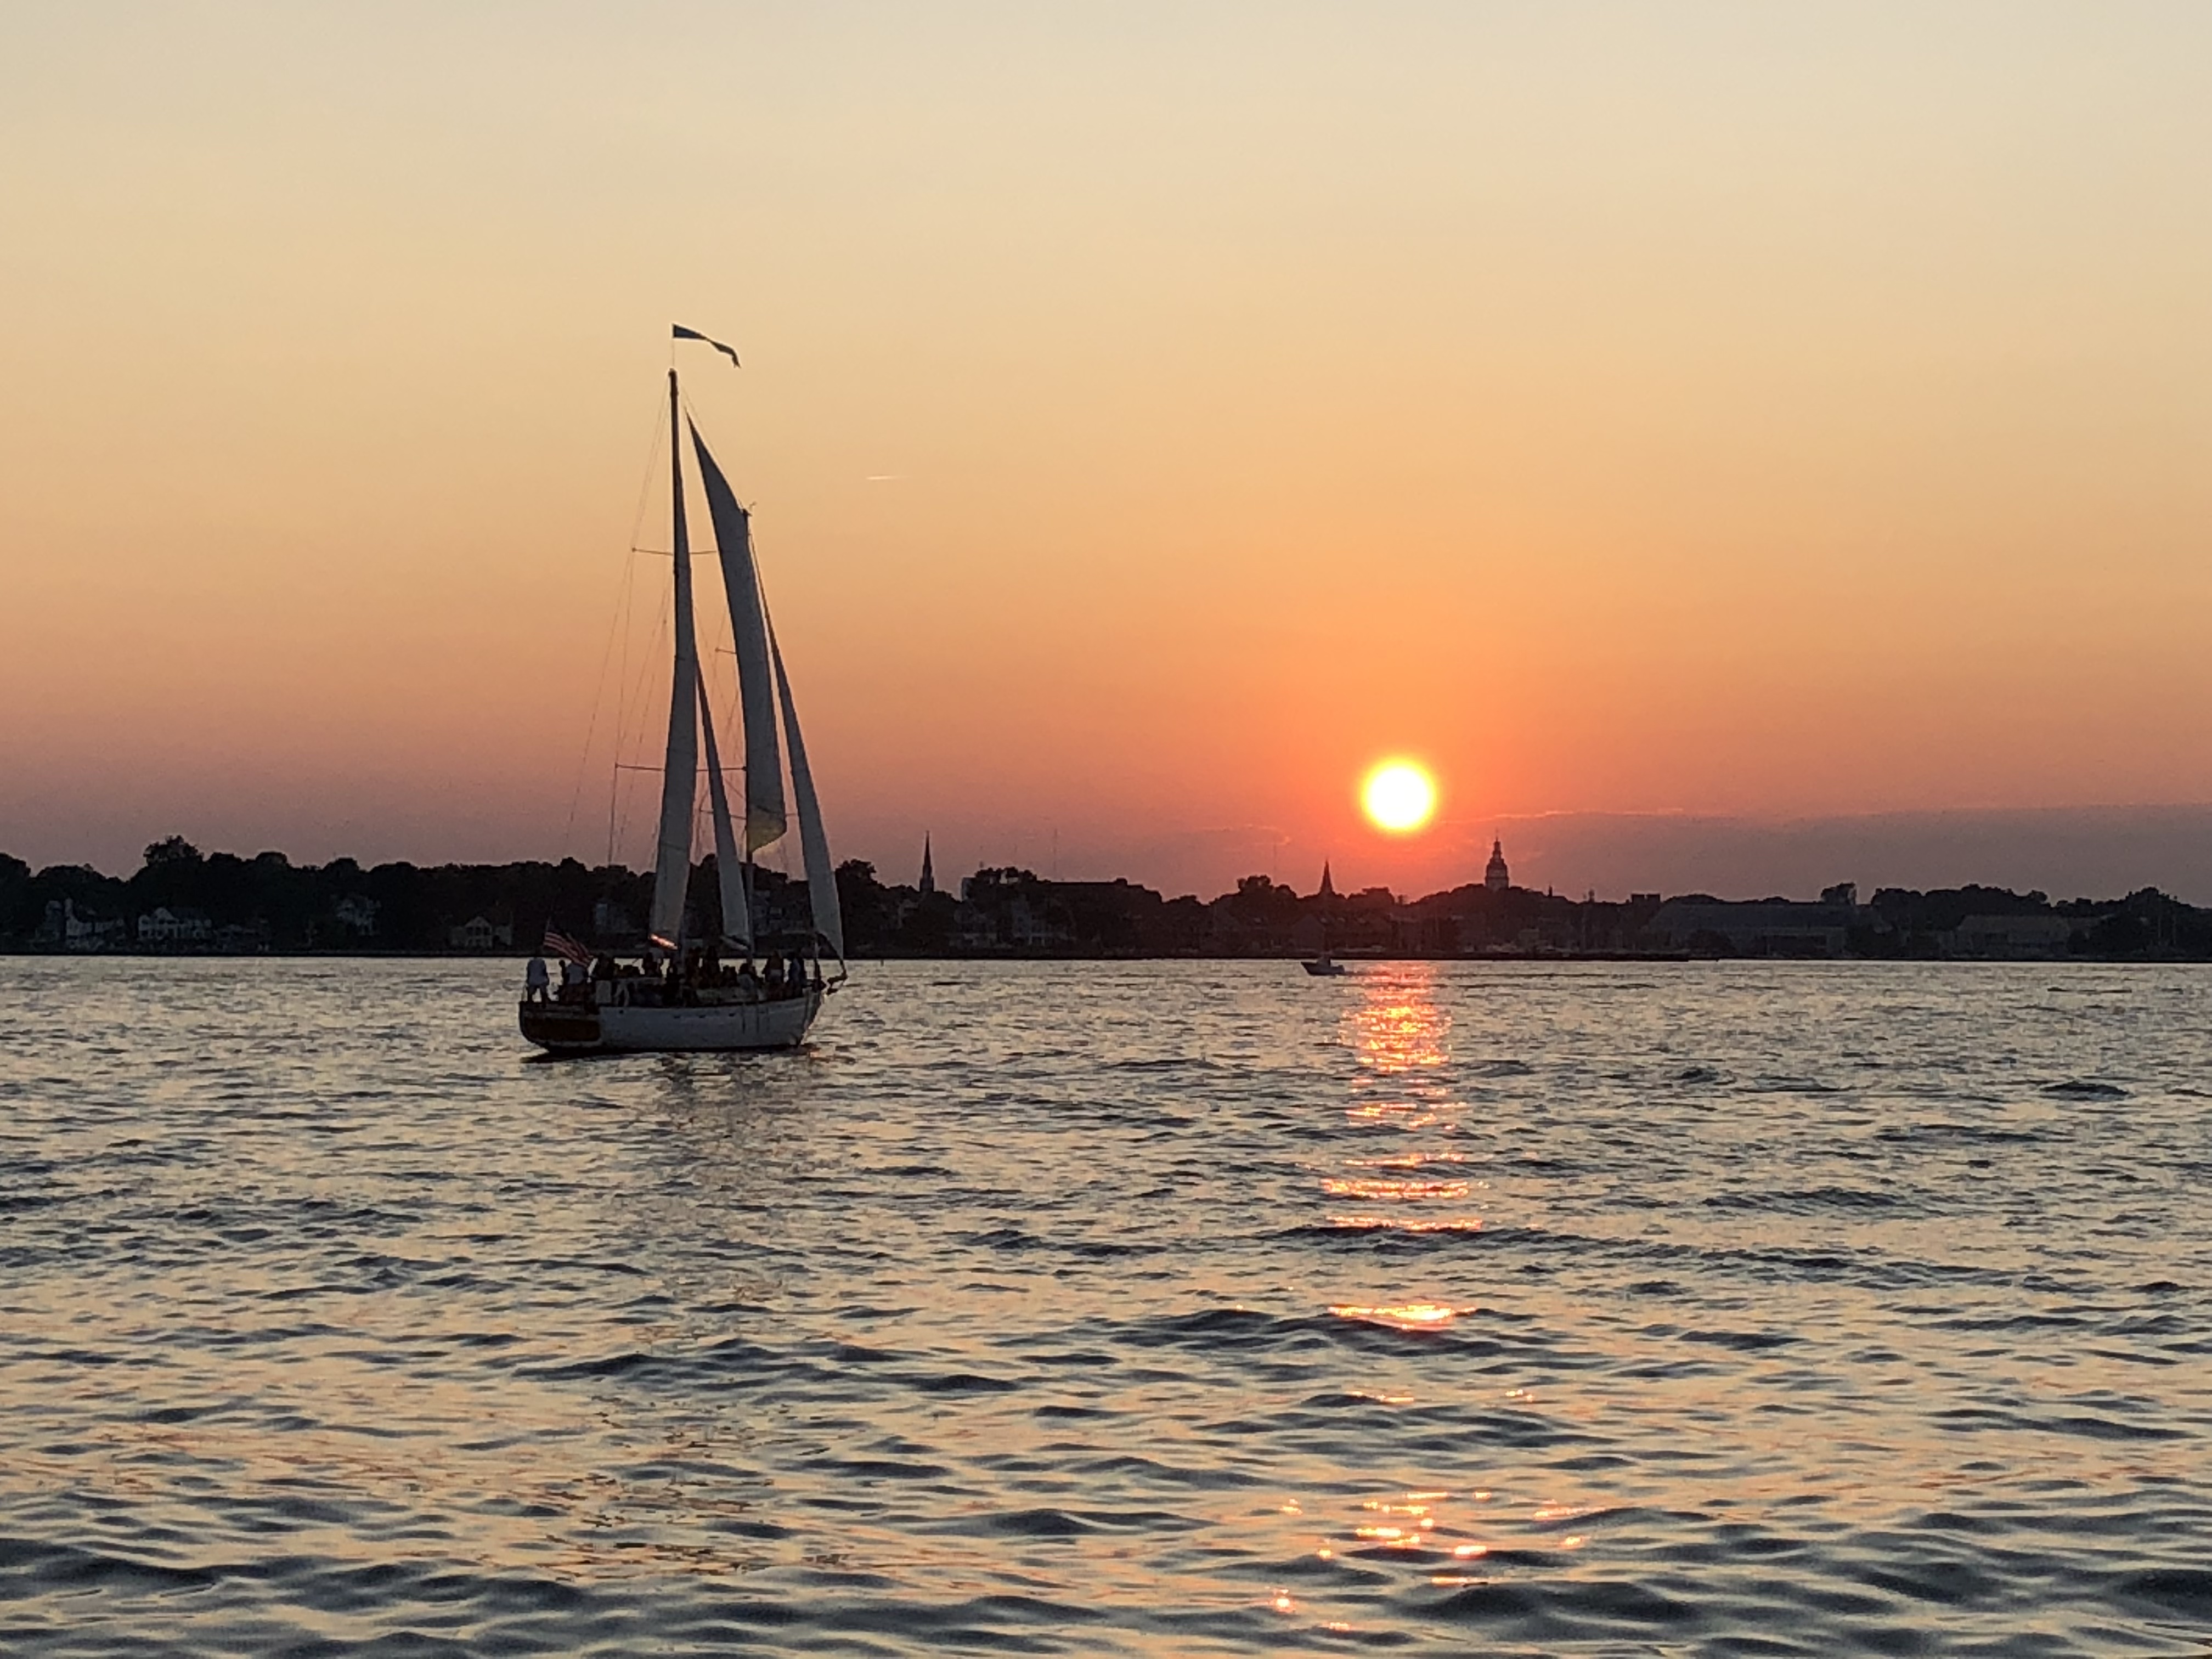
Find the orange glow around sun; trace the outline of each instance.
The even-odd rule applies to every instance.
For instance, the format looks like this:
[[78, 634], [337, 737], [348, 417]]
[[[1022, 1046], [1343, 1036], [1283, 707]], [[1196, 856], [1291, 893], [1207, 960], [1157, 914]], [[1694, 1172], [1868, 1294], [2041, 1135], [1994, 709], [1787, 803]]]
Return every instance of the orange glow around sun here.
[[1423, 767], [1407, 760], [1389, 760], [1379, 764], [1369, 773], [1362, 787], [1361, 799], [1368, 817], [1380, 829], [1395, 835], [1408, 834], [1425, 827], [1434, 814], [1437, 791], [1432, 776]]

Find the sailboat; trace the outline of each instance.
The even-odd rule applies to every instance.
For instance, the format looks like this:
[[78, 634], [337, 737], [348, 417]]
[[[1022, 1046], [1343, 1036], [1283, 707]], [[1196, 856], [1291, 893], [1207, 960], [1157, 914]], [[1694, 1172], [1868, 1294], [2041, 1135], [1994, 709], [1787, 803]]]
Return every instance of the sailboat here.
[[[672, 684], [647, 951], [636, 968], [602, 957], [592, 976], [562, 985], [557, 997], [538, 1000], [526, 993], [519, 1010], [521, 1034], [552, 1053], [768, 1049], [799, 1045], [845, 975], [842, 920], [828, 844], [796, 708], [753, 556], [750, 520], [696, 426], [684, 419], [677, 372], [669, 370], [673, 587]], [[697, 653], [681, 438], [687, 429], [709, 513], [734, 635], [744, 748], [740, 819], [732, 808]], [[755, 853], [784, 838], [795, 815], [811, 921], [808, 938], [765, 938], [751, 890]], [[718, 938], [686, 938], [684, 929], [702, 758], [723, 919]], [[754, 969], [756, 951], [769, 956], [766, 973]], [[790, 797], [784, 795], [784, 763], [788, 763]]]

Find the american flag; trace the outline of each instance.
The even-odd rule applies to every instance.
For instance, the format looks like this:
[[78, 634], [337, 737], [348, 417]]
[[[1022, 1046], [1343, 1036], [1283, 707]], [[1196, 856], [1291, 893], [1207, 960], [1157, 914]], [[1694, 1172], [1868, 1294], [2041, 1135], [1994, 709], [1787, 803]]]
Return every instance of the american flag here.
[[580, 941], [549, 926], [544, 933], [542, 950], [574, 963], [587, 965], [592, 959], [592, 952]]

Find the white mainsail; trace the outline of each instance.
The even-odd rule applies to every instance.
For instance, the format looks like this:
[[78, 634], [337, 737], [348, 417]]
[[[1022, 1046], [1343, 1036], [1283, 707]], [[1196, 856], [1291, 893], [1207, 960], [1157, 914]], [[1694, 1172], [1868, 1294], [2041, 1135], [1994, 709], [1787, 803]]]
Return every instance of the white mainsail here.
[[826, 836], [798, 719], [781, 654], [770, 626], [768, 643], [783, 717], [783, 732], [790, 764], [810, 904], [815, 929], [842, 961], [844, 951], [842, 915]]
[[723, 917], [722, 936], [724, 944], [736, 945], [750, 955], [752, 945], [752, 931], [745, 891], [744, 873], [736, 848], [730, 808], [718, 751], [709, 702], [702, 678], [699, 686], [699, 720], [704, 746], [716, 857], [718, 884]]
[[[672, 441], [673, 563], [674, 567], [674, 668], [649, 932], [664, 948], [673, 949], [678, 943], [689, 882], [694, 810], [696, 798], [698, 760], [696, 724], [699, 681], [680, 446]], [[678, 407], [676, 374], [669, 372], [672, 432]]]
[[773, 843], [785, 834], [787, 825], [772, 691], [772, 672], [764, 611], [750, 535], [749, 514], [738, 501], [695, 426], [690, 432], [714, 529], [732, 627], [744, 732], [745, 848], [749, 852]]

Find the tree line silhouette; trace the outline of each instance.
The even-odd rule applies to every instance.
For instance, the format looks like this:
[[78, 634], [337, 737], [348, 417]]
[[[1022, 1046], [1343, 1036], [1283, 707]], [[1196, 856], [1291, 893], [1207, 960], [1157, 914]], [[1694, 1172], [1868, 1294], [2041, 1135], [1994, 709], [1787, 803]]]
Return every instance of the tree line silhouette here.
[[[297, 866], [279, 852], [207, 854], [176, 835], [147, 846], [140, 868], [123, 878], [77, 864], [33, 870], [21, 860], [0, 854], [0, 950], [442, 954], [476, 950], [526, 954], [550, 925], [612, 949], [635, 948], [652, 893], [651, 874], [574, 860], [421, 866], [398, 860], [366, 867], [351, 859]], [[1212, 899], [1167, 896], [1129, 881], [1060, 882], [1015, 866], [983, 868], [964, 880], [961, 896], [881, 881], [872, 864], [849, 860], [836, 872], [851, 956], [1282, 956], [1324, 949], [1351, 955], [1640, 954], [1658, 896], [1614, 902], [1470, 884], [1407, 901], [1382, 887], [1342, 895], [1301, 894], [1261, 874]], [[1925, 892], [1890, 888], [1850, 908], [1849, 949], [1852, 956], [1916, 957], [1956, 954], [1958, 930], [1972, 918], [2034, 916], [2063, 920], [2051, 953], [2100, 958], [2212, 957], [2212, 913], [2148, 889], [2116, 899], [2052, 902], [2044, 893], [1970, 886]], [[806, 884], [766, 868], [755, 871], [755, 924], [763, 936], [796, 933], [808, 926]], [[696, 938], [720, 928], [718, 884], [711, 856], [693, 869], [688, 932]], [[1699, 939], [1692, 954], [1733, 954], [1727, 938]], [[1719, 903], [1695, 894], [1676, 902]]]

